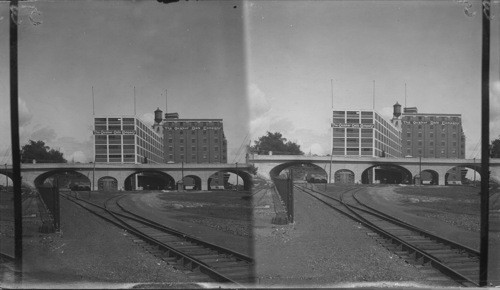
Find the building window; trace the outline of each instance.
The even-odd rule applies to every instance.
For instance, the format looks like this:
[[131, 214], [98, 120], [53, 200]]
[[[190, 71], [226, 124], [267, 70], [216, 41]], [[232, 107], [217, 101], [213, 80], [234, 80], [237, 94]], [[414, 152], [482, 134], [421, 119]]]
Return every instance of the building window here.
[[180, 139], [180, 143], [184, 143], [184, 139]]
[[207, 143], [207, 139], [205, 139], [207, 138], [203, 139], [203, 143], [206, 144]]
[[434, 133], [431, 132], [429, 136], [431, 137], [429, 138], [434, 138]]
[[205, 145], [203, 148], [203, 151], [207, 151], [207, 147]]
[[411, 133], [409, 132], [407, 132], [407, 137], [411, 137]]
[[184, 151], [184, 147], [180, 147], [180, 151]]
[[407, 145], [410, 146], [411, 146], [411, 141], [409, 140], [407, 140]]
[[181, 135], [183, 135], [184, 131], [181, 130], [179, 133]]
[[419, 130], [422, 129], [422, 125], [418, 125], [418, 128]]
[[457, 142], [456, 141], [452, 143], [455, 148], [457, 146]]
[[433, 146], [434, 145], [434, 141], [430, 141], [430, 146]]
[[441, 146], [445, 146], [445, 141], [441, 141]]
[[173, 147], [171, 146], [169, 146], [169, 151], [173, 151]]
[[192, 159], [191, 157], [192, 160], [196, 160], [196, 155], [192, 155]]
[[443, 137], [446, 137], [446, 135], [447, 134], [443, 133], [442, 132], [441, 137], [445, 138]]
[[418, 142], [419, 147], [420, 146], [422, 146], [422, 141], [420, 139]]
[[434, 125], [430, 125], [430, 128], [431, 130], [434, 129]]
[[192, 146], [192, 151], [196, 151], [196, 147], [194, 146]]
[[422, 133], [420, 131], [418, 134], [418, 137], [422, 137]]
[[168, 139], [168, 142], [171, 143], [173, 142], [173, 139]]

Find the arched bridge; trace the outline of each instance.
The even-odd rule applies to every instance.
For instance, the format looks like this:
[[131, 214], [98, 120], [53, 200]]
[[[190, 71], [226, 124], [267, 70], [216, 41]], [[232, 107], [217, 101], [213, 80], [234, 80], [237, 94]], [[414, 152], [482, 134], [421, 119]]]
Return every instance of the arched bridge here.
[[[256, 167], [259, 174], [267, 178], [278, 175], [284, 169], [291, 166], [301, 164], [311, 164], [323, 169], [329, 178], [329, 183], [335, 183], [336, 173], [343, 172], [349, 172], [354, 178], [354, 183], [361, 183], [363, 175], [371, 168], [382, 166], [399, 169], [406, 175], [410, 177], [410, 184], [412, 178], [425, 171], [430, 172], [436, 177], [436, 183], [440, 185], [444, 185], [447, 172], [451, 169], [457, 167], [466, 167], [480, 172], [481, 164], [481, 159], [450, 159], [428, 158], [401, 158], [355, 157], [335, 156], [330, 159], [330, 156], [277, 155], [249, 155], [247, 163], [252, 164]], [[500, 181], [500, 159], [490, 159], [490, 178], [498, 182]]]
[[[95, 180], [92, 184], [94, 190], [98, 189], [99, 181], [104, 179], [113, 180], [118, 190], [124, 190], [126, 179], [135, 174], [145, 172], [162, 176], [176, 182], [183, 178], [190, 177], [198, 180], [202, 190], [208, 190], [210, 177], [217, 173], [224, 172], [233, 173], [239, 176], [243, 181], [245, 190], [251, 190], [252, 177], [248, 170], [249, 168], [247, 164], [194, 164], [190, 163], [184, 164], [139, 164], [81, 163], [72, 164], [68, 163], [43, 163], [34, 164], [28, 163], [26, 164], [21, 164], [21, 169], [22, 183], [26, 185], [35, 187], [43, 185], [44, 181], [49, 177], [61, 172], [75, 172], [84, 176], [90, 180]], [[8, 166], [0, 169], [0, 174], [6, 175], [12, 178], [12, 167]]]

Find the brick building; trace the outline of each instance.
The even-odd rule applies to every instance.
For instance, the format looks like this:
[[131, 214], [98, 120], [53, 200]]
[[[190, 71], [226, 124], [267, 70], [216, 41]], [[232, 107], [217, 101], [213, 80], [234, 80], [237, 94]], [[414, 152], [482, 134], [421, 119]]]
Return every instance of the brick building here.
[[[402, 151], [403, 156], [411, 157], [434, 158], [442, 158], [465, 159], [465, 136], [462, 126], [462, 114], [418, 113], [417, 107], [406, 107], [401, 113], [401, 105], [397, 103], [394, 106], [394, 115], [392, 121], [395, 126], [399, 127], [401, 131]], [[461, 168], [457, 168], [449, 171], [448, 181], [458, 183], [465, 175], [468, 170]]]
[[158, 109], [155, 112], [155, 123], [152, 128], [158, 133], [162, 132], [163, 136], [164, 162], [167, 163], [227, 163], [227, 141], [224, 132], [222, 119], [180, 119], [177, 113], [169, 113], [165, 114], [165, 119], [162, 118], [162, 111]]

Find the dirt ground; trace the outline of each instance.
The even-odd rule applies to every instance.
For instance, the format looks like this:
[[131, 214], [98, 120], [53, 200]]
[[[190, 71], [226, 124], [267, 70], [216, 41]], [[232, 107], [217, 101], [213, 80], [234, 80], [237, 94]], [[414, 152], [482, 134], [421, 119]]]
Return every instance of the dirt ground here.
[[272, 200], [267, 196], [262, 198], [254, 215], [254, 241], [257, 279], [259, 287], [425, 287], [450, 286], [450, 281], [428, 280], [429, 274], [423, 272], [417, 267], [406, 262], [382, 247], [367, 235], [366, 229], [336, 212], [327, 208], [312, 198], [303, 194], [295, 193], [295, 223], [283, 226], [269, 224], [270, 218], [265, 209], [268, 204], [270, 209], [273, 205], [265, 203]]

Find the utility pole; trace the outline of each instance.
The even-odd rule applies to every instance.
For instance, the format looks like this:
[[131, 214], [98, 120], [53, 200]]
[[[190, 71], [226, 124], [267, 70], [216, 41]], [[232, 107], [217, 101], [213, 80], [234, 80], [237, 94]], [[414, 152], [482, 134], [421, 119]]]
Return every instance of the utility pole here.
[[488, 269], [489, 235], [489, 160], [490, 156], [489, 147], [490, 142], [489, 135], [489, 128], [490, 116], [489, 112], [490, 106], [489, 100], [490, 64], [490, 21], [491, 19], [490, 0], [482, 0], [481, 12], [482, 18], [482, 59], [481, 68], [482, 72], [481, 79], [482, 80], [481, 87], [482, 112], [481, 117], [481, 192], [480, 203], [481, 207], [480, 228], [480, 254], [479, 277], [479, 287], [488, 286]]
[[16, 275], [18, 272], [20, 280], [22, 277], [22, 201], [21, 178], [19, 130], [18, 77], [18, 14], [19, 9], [18, 0], [10, 0], [9, 11], [10, 15], [9, 19], [10, 73], [10, 103], [11, 125], [12, 162], [13, 176], [12, 174], [14, 201], [14, 254], [16, 270]]
[[474, 162], [474, 167], [473, 165], [474, 171], [474, 181], [473, 184], [475, 188], [476, 185], [476, 175], [475, 160], [477, 158], [473, 158]]
[[334, 134], [333, 121], [333, 79], [331, 79], [331, 108], [330, 112], [331, 116], [331, 121], [332, 119], [331, 126], [332, 133], [331, 140], [331, 145], [330, 160], [329, 173], [329, 177], [327, 183], [331, 183], [332, 171], [332, 167], [333, 149], [333, 138]]
[[[6, 191], [8, 187], [8, 176], [6, 173]], [[5, 168], [7, 174], [7, 163], [5, 163]]]
[[421, 163], [422, 157], [420, 154], [419, 159], [419, 185], [422, 185], [422, 178], [421, 174], [422, 172], [421, 167]]

